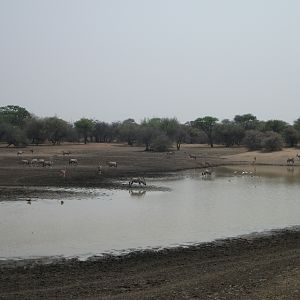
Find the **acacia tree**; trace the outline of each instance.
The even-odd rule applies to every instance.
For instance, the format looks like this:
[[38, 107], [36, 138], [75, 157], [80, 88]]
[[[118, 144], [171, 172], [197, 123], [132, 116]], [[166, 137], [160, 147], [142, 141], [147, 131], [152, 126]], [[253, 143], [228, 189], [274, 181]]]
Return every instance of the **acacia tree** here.
[[62, 119], [55, 117], [49, 117], [51, 118], [46, 118], [44, 119], [45, 123], [45, 129], [46, 135], [48, 140], [52, 142], [53, 145], [58, 144], [60, 144], [63, 140], [65, 138], [68, 136], [68, 132], [70, 131], [71, 125]]
[[120, 124], [119, 129], [119, 135], [121, 140], [126, 140], [127, 144], [131, 146], [132, 146], [135, 141], [136, 141], [138, 134], [138, 125], [135, 121], [134, 119], [127, 119]]
[[193, 123], [194, 126], [204, 131], [208, 138], [209, 143], [212, 148], [213, 146], [213, 131], [215, 126], [216, 126], [218, 119], [214, 117], [208, 116], [204, 116], [206, 117], [196, 119]]
[[14, 126], [18, 126], [19, 127], [23, 125], [25, 121], [26, 120], [31, 118], [31, 116], [29, 112], [24, 108], [19, 106], [12, 105], [8, 105], [6, 106], [0, 107], [0, 119], [2, 122], [6, 122]]
[[234, 118], [234, 122], [240, 125], [246, 130], [253, 130], [257, 128], [259, 122], [255, 116], [251, 114], [244, 114], [242, 115], [236, 115]]
[[87, 142], [88, 137], [92, 132], [94, 125], [95, 122], [93, 120], [85, 118], [81, 118], [81, 119], [75, 122], [74, 125], [79, 134], [83, 136], [84, 140], [85, 145]]

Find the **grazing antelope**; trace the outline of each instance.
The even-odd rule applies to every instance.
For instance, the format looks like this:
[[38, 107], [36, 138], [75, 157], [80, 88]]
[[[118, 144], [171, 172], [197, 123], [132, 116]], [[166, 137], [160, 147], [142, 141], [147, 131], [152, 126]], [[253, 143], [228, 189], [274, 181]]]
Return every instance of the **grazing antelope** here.
[[33, 160], [32, 158], [30, 162], [31, 166], [36, 166], [38, 163], [38, 159], [34, 158]]
[[300, 154], [299, 156], [298, 152], [296, 156], [299, 161], [300, 159]]
[[45, 161], [44, 159], [38, 159], [36, 165], [39, 166], [44, 167]]
[[22, 162], [21, 163], [24, 165], [29, 165], [29, 160], [25, 159], [24, 159], [20, 161]]
[[18, 151], [17, 154], [17, 156], [21, 156], [24, 152], [22, 151]]
[[146, 185], [146, 182], [144, 178], [142, 177], [136, 177], [132, 178], [129, 182], [129, 186], [132, 186], [133, 183], [138, 183], [139, 185], [144, 184], [142, 185]]
[[71, 153], [70, 151], [63, 151], [63, 156], [68, 155], [72, 154]]
[[208, 169], [206, 169], [202, 172], [202, 176], [208, 176], [212, 175], [212, 171]]
[[289, 165], [294, 164], [294, 158], [288, 158], [287, 161], [288, 166]]
[[117, 168], [117, 162], [113, 161], [109, 161], [106, 163], [109, 167], [113, 167]]
[[69, 159], [69, 165], [78, 165], [78, 160], [73, 158]]
[[188, 154], [190, 159], [192, 159], [196, 160], [197, 158], [197, 156], [192, 154]]

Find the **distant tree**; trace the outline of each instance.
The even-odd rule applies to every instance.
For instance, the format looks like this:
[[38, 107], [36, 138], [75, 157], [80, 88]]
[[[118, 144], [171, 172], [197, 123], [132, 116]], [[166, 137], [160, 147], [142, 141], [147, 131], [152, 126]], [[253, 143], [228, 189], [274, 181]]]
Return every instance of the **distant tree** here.
[[45, 122], [43, 119], [35, 118], [36, 117], [29, 119], [26, 122], [25, 127], [25, 131], [28, 138], [28, 139], [32, 141], [30, 142], [37, 145], [45, 141], [47, 137], [46, 130]]
[[255, 150], [262, 149], [262, 141], [264, 137], [264, 135], [262, 132], [254, 130], [249, 130], [247, 131], [246, 132], [245, 137], [243, 140], [243, 144], [250, 150]]
[[299, 139], [299, 134], [296, 129], [292, 126], [287, 126], [284, 130], [283, 132], [283, 136], [286, 143], [289, 147], [292, 147], [296, 146]]
[[152, 142], [151, 148], [155, 151], [159, 152], [163, 152], [168, 151], [171, 146], [172, 146], [172, 142], [168, 136], [163, 133], [161, 133], [161, 134], [155, 137]]
[[134, 119], [127, 119], [120, 124], [118, 132], [121, 140], [126, 140], [127, 144], [131, 146], [132, 146], [135, 141], [136, 141], [138, 134], [138, 125], [135, 121]]
[[157, 136], [161, 135], [161, 131], [157, 128], [152, 126], [149, 126], [145, 123], [139, 127], [138, 134], [138, 140], [139, 142], [144, 144], [145, 146], [145, 151], [150, 151], [151, 149], [151, 145]]
[[280, 120], [269, 120], [265, 122], [264, 127], [264, 131], [273, 131], [277, 133], [283, 133], [283, 131], [287, 128], [288, 124], [287, 122]]
[[243, 115], [236, 115], [234, 118], [234, 122], [235, 122], [241, 126], [246, 130], [252, 130], [257, 129], [258, 122], [257, 117], [251, 114], [245, 114]]
[[87, 143], [88, 137], [92, 132], [94, 125], [94, 121], [90, 119], [85, 118], [81, 118], [81, 119], [75, 122], [74, 125], [79, 134], [83, 136], [85, 145]]
[[215, 137], [219, 143], [223, 144], [227, 147], [229, 147], [235, 145], [240, 145], [245, 135], [245, 131], [243, 127], [240, 125], [232, 121], [227, 120], [223, 120], [221, 123], [216, 125], [215, 130]]
[[213, 131], [215, 126], [216, 126], [218, 119], [214, 117], [208, 116], [204, 116], [206, 117], [196, 119], [193, 123], [194, 126], [204, 131], [206, 134], [207, 135], [210, 146], [213, 147]]
[[300, 118], [299, 118], [295, 121], [294, 122], [293, 126], [300, 134]]
[[19, 127], [23, 125], [25, 121], [26, 120], [31, 118], [31, 116], [29, 112], [24, 108], [19, 106], [12, 105], [8, 105], [6, 106], [0, 107], [0, 121], [8, 123], [14, 126], [18, 126]]
[[283, 140], [281, 135], [280, 134], [273, 131], [269, 131], [265, 133], [262, 139], [262, 143], [261, 144], [262, 148], [268, 151], [278, 151], [282, 149], [283, 145]]
[[7, 143], [9, 148], [10, 145], [14, 145], [16, 147], [26, 146], [27, 145], [27, 141], [26, 136], [24, 132], [20, 127], [14, 126], [10, 123], [1, 122], [0, 125], [0, 140]]
[[45, 126], [45, 128], [47, 139], [52, 142], [53, 145], [58, 144], [59, 144], [66, 138], [67, 138], [71, 125], [62, 119], [55, 117], [44, 118]]

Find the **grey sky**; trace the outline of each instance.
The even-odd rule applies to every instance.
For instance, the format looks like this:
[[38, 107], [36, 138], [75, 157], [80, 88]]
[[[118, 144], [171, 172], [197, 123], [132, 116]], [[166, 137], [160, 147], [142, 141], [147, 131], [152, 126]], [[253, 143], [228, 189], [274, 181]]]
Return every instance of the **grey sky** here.
[[182, 123], [206, 115], [232, 119], [236, 114], [253, 113], [260, 119], [282, 119], [291, 123], [300, 116], [300, 1], [295, 0], [149, 0], [81, 0], [0, 0], [0, 105], [14, 104], [23, 106], [39, 116], [58, 116], [72, 122], [84, 116], [106, 121], [122, 120], [131, 117], [139, 121], [145, 117], [177, 117]]

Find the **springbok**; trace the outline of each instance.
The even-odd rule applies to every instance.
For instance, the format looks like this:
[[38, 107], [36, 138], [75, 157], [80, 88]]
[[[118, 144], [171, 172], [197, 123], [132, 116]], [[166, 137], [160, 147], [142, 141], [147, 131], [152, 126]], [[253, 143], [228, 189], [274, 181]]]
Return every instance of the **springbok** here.
[[17, 154], [17, 156], [19, 156], [23, 154], [25, 152], [21, 151], [18, 151]]
[[138, 183], [136, 184], [142, 185], [140, 184], [146, 185], [146, 181], [145, 181], [144, 177], [136, 177], [132, 178], [129, 182], [129, 186], [132, 186], [133, 183]]
[[70, 158], [72, 159], [69, 159], [69, 165], [78, 165], [78, 160], [74, 158]]
[[113, 167], [117, 168], [117, 162], [113, 161], [109, 161], [106, 163], [109, 167]]
[[71, 153], [70, 151], [63, 151], [63, 156], [68, 155], [72, 154]]
[[294, 158], [288, 158], [287, 161], [288, 166], [289, 165], [294, 164]]
[[190, 159], [192, 159], [196, 160], [197, 158], [197, 156], [192, 154], [188, 154]]

